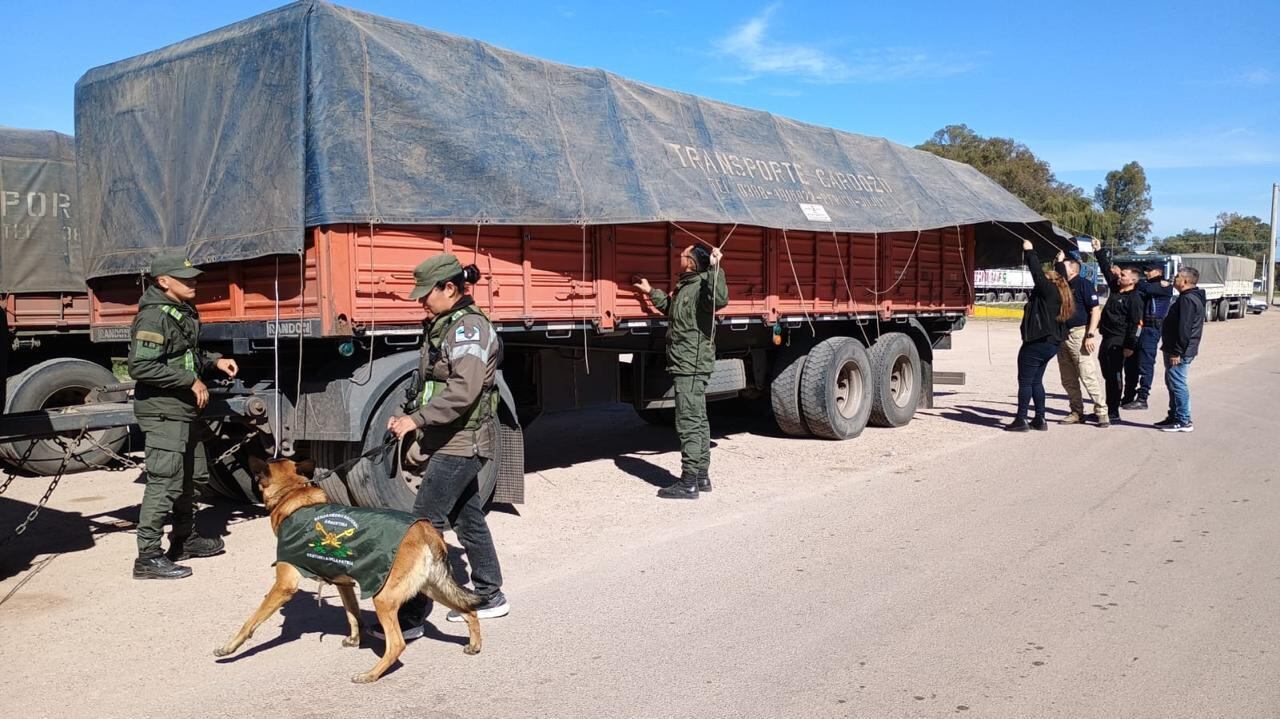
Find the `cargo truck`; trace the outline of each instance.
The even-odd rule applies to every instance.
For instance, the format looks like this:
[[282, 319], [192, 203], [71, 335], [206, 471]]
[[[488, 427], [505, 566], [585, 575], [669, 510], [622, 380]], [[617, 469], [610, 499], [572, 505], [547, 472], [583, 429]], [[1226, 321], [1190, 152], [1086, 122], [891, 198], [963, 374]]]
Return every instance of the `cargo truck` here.
[[[933, 363], [972, 310], [974, 268], [1016, 262], [1022, 237], [1045, 236], [1049, 223], [971, 167], [878, 139], [845, 133], [629, 81], [603, 71], [564, 66], [321, 2], [299, 2], [164, 49], [90, 71], [76, 85], [76, 113], [93, 339], [124, 342], [140, 291], [135, 278], [156, 251], [179, 248], [207, 270], [198, 287], [204, 341], [238, 358], [246, 387], [268, 416], [254, 431], [221, 422], [218, 439], [251, 452], [310, 455], [323, 467], [343, 464], [383, 442], [383, 427], [413, 389], [423, 331], [422, 309], [407, 299], [414, 265], [435, 253], [451, 252], [482, 270], [475, 301], [494, 321], [505, 343], [499, 502], [522, 500], [522, 428], [542, 413], [624, 401], [655, 422], [673, 405], [663, 358], [667, 322], [631, 285], [636, 274], [669, 288], [678, 276], [680, 251], [691, 242], [723, 247], [730, 301], [713, 322], [718, 357], [708, 395], [771, 413], [785, 434], [836, 439], [855, 438], [868, 423], [899, 427], [932, 401]], [[408, 508], [419, 480], [409, 472], [380, 473], [359, 462], [323, 481], [335, 500]], [[231, 489], [253, 490], [244, 469], [231, 467]]]
[[[117, 381], [112, 372], [112, 353], [119, 354], [123, 347], [91, 343], [89, 335], [90, 303], [84, 279], [79, 232], [73, 137], [51, 131], [0, 128], [0, 294], [5, 332], [0, 347], [4, 360], [4, 378], [0, 405], [7, 414], [79, 405], [88, 400], [119, 399], [94, 390]], [[59, 468], [64, 450], [49, 438], [0, 444], [0, 463], [32, 473], [50, 474]], [[74, 472], [105, 463], [126, 444], [126, 428], [93, 431], [92, 437], [75, 444], [66, 470]]]
[[1150, 253], [1119, 256], [1114, 260], [1118, 266], [1153, 267], [1161, 268], [1166, 278], [1172, 278], [1181, 267], [1193, 267], [1200, 273], [1198, 287], [1204, 291], [1206, 298], [1206, 321], [1224, 321], [1243, 317], [1249, 313], [1257, 267], [1256, 261], [1248, 258], [1207, 253], [1197, 253], [1185, 255]]

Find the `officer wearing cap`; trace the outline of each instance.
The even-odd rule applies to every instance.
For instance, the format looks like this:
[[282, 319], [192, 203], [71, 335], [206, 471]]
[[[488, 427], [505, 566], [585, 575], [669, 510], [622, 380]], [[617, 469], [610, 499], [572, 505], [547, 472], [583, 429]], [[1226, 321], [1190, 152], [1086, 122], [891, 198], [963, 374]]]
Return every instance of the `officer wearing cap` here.
[[[136, 383], [134, 409], [137, 422], [145, 436], [146, 483], [137, 530], [138, 557], [133, 568], [134, 579], [177, 579], [190, 576], [191, 568], [174, 563], [183, 559], [213, 556], [224, 551], [223, 539], [197, 536], [194, 527], [194, 499], [196, 478], [207, 478], [206, 457], [195, 426], [198, 414], [208, 401], [209, 392], [200, 375], [215, 367], [232, 378], [239, 371], [235, 360], [199, 348], [200, 321], [194, 302], [199, 271], [183, 254], [162, 254], [154, 258], [131, 330], [128, 371]], [[172, 514], [169, 550], [163, 553], [161, 543], [166, 517]]]
[[[502, 578], [499, 562], [485, 515], [485, 507], [495, 486], [481, 479], [497, 475], [483, 472], [496, 458], [497, 369], [502, 359], [502, 344], [490, 320], [476, 305], [466, 288], [480, 279], [476, 265], [462, 267], [454, 255], [445, 253], [422, 262], [414, 271], [415, 286], [408, 299], [419, 300], [428, 314], [415, 397], [402, 416], [391, 417], [386, 428], [399, 438], [412, 437], [406, 452], [407, 465], [425, 465], [413, 512], [443, 532], [451, 524], [467, 556], [474, 592], [483, 599], [476, 609], [479, 618], [501, 617], [509, 613], [509, 605], [501, 590]], [[406, 602], [400, 609], [401, 630], [406, 639], [420, 638], [429, 603], [418, 597]], [[464, 620], [457, 612], [450, 612], [445, 619], [454, 623]]]
[[718, 247], [709, 251], [700, 245], [690, 245], [680, 255], [683, 271], [674, 290], [669, 294], [651, 286], [647, 278], [637, 277], [633, 286], [649, 297], [655, 307], [669, 318], [666, 359], [668, 372], [673, 376], [675, 399], [675, 428], [680, 441], [682, 473], [677, 481], [659, 490], [658, 497], [666, 499], [697, 499], [700, 492], [712, 491], [709, 474], [710, 458], [710, 431], [706, 406], [706, 389], [715, 366], [715, 355], [713, 323], [715, 311], [726, 306], [728, 299], [725, 275], [720, 266], [722, 252]]

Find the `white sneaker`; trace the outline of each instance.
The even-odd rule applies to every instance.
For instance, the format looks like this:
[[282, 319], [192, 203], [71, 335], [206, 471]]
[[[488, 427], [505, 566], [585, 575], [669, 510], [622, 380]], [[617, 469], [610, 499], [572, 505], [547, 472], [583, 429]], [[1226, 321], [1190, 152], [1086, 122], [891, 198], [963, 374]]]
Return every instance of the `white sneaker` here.
[[[506, 616], [510, 610], [510, 606], [504, 595], [499, 591], [487, 599], [481, 604], [476, 607], [477, 619], [488, 619]], [[454, 610], [448, 613], [446, 617], [447, 621], [456, 623], [465, 621], [461, 613]]]

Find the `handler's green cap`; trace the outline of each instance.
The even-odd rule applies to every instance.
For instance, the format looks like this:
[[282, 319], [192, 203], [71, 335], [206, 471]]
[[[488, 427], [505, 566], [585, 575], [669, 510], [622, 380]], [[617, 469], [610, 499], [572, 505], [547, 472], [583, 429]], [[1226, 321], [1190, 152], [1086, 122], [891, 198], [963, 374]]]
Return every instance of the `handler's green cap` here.
[[420, 299], [429, 293], [437, 284], [457, 277], [463, 270], [457, 258], [453, 254], [444, 253], [432, 257], [419, 264], [414, 271], [415, 286], [408, 298], [414, 300]]
[[188, 279], [197, 277], [203, 272], [194, 266], [184, 253], [165, 253], [156, 256], [151, 264], [149, 272], [151, 277], [169, 276], [180, 279]]

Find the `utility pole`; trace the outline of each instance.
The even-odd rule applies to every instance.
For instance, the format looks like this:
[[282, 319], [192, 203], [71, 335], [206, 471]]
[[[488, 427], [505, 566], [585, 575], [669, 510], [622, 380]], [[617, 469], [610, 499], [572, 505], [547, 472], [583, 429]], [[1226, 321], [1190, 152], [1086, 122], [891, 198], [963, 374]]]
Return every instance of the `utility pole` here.
[[1218, 232], [1219, 226], [1216, 222], [1213, 226], [1213, 234], [1214, 232], [1213, 241], [1213, 254], [1218, 254]]
[[1270, 230], [1270, 239], [1268, 248], [1265, 272], [1266, 284], [1266, 301], [1269, 309], [1273, 304], [1275, 292], [1275, 259], [1277, 235], [1277, 224], [1280, 201], [1280, 183], [1273, 183]]

